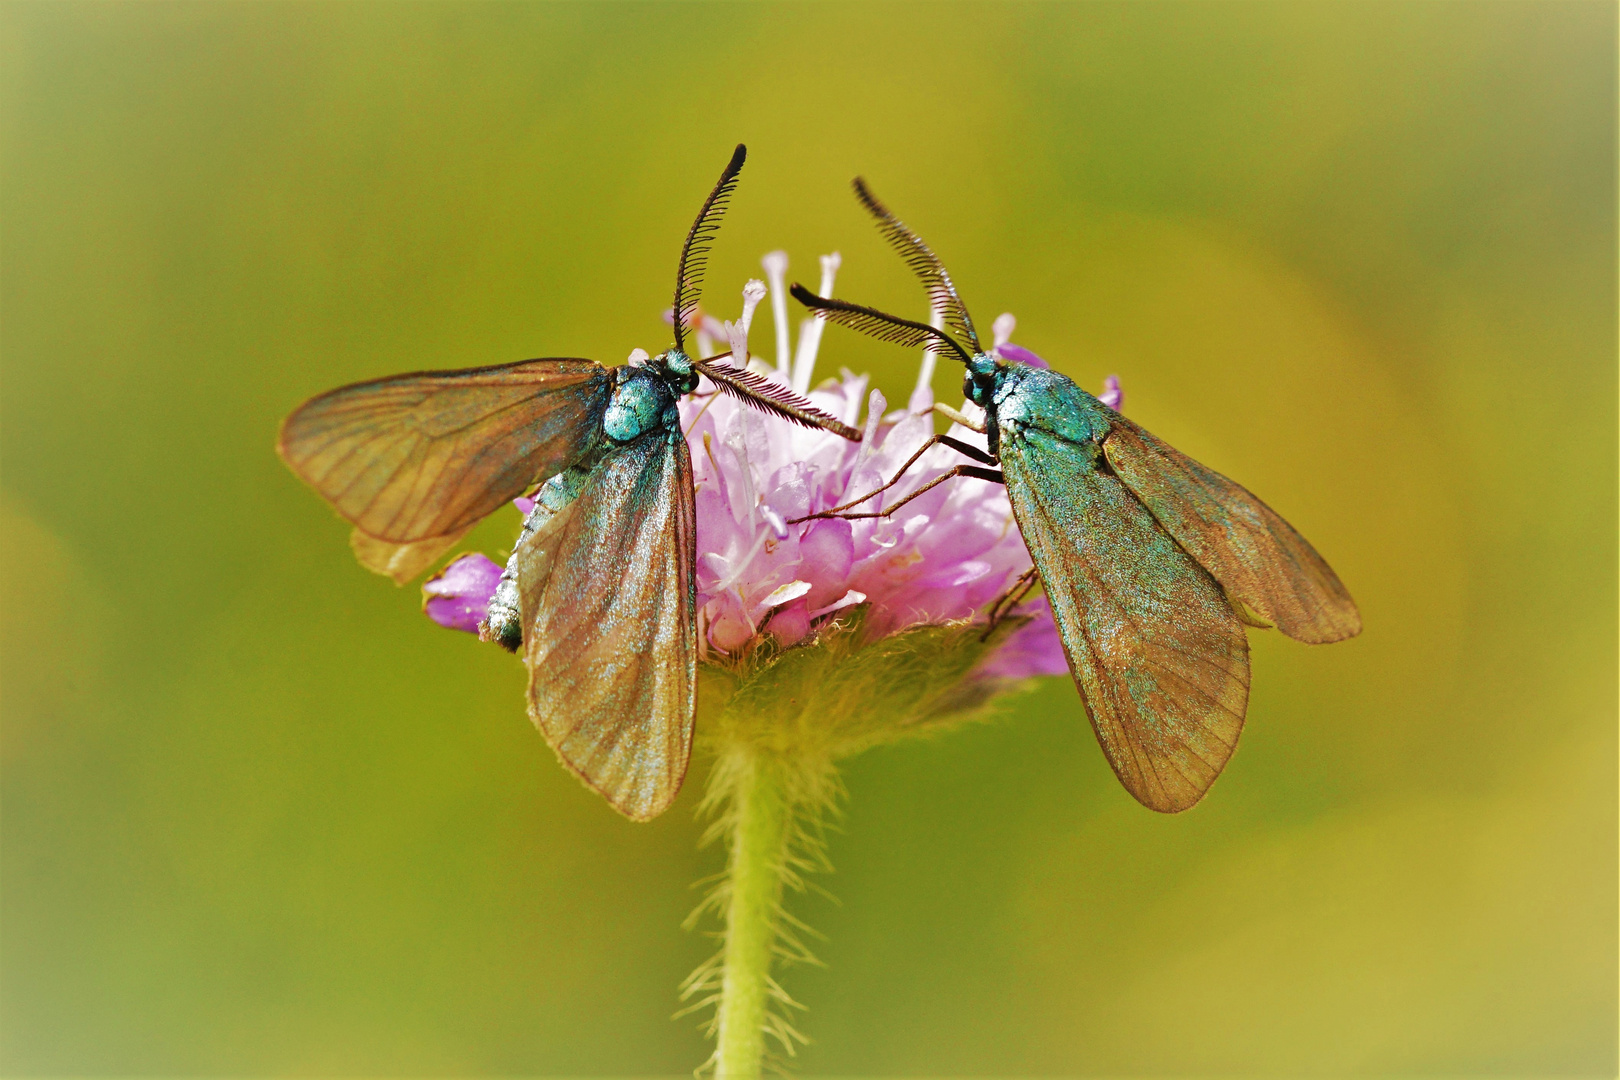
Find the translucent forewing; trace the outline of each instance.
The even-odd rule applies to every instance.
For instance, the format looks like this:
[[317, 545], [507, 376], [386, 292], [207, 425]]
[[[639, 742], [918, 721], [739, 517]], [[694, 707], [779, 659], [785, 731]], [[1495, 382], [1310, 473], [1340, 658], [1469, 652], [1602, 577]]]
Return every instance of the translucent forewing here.
[[1001, 462], [1016, 519], [1049, 598], [1071, 670], [1105, 754], [1122, 783], [1144, 806], [1171, 813], [1193, 806], [1212, 784], [1236, 747], [1246, 709], [1249, 674], [1246, 633], [1215, 580], [1186, 553], [1117, 479], [1096, 467], [1101, 450], [1094, 442], [1074, 443], [1041, 429], [1003, 424], [1001, 431]]
[[656, 430], [624, 446], [611, 448], [584, 480], [575, 499], [556, 513], [515, 552], [531, 716], [562, 761], [620, 812], [635, 820], [651, 819], [669, 806], [684, 779], [690, 752], [696, 675], [695, 578], [696, 537], [691, 462], [684, 438]]
[[592, 360], [543, 359], [485, 368], [408, 374], [342, 387], [309, 400], [285, 420], [277, 449], [290, 467], [368, 537], [398, 546], [462, 532], [535, 482], [566, 468], [582, 453], [597, 430], [611, 388], [607, 370]]
[[1117, 417], [1104, 445], [1110, 465], [1171, 535], [1235, 598], [1290, 637], [1309, 643], [1329, 643], [1355, 636], [1362, 628], [1356, 605], [1330, 566], [1299, 533], [1263, 502], [1236, 483], [1176, 451], [1130, 421]]

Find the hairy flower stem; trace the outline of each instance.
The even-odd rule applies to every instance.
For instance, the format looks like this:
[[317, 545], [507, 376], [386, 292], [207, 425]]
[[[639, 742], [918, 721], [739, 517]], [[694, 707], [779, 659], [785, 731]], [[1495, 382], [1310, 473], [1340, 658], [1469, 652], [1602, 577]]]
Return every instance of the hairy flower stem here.
[[721, 949], [683, 981], [680, 996], [687, 1014], [717, 1007], [705, 1031], [719, 1036], [711, 1062], [718, 1080], [750, 1080], [785, 1063], [807, 1039], [793, 1026], [791, 1012], [802, 1008], [773, 976], [773, 969], [798, 964], [820, 965], [804, 939], [820, 936], [784, 909], [784, 899], [810, 890], [809, 876], [830, 871], [823, 828], [836, 814], [842, 791], [836, 763], [873, 746], [947, 729], [986, 712], [990, 697], [1015, 685], [1004, 679], [969, 677], [1028, 617], [1012, 615], [986, 636], [982, 623], [965, 620], [916, 627], [868, 641], [863, 632], [865, 611], [859, 608], [818, 628], [811, 642], [784, 649], [763, 645], [728, 665], [701, 668], [699, 739], [714, 761], [699, 813], [711, 820], [704, 841], [724, 844], [727, 865], [685, 925], [692, 929], [711, 913], [723, 921]]
[[768, 756], [743, 744], [730, 749], [731, 760], [721, 764], [733, 777], [732, 831], [728, 861], [730, 892], [725, 911], [726, 924], [721, 995], [718, 1010], [717, 1080], [752, 1080], [760, 1075], [771, 992], [770, 968], [777, 934], [792, 812], [780, 773]]

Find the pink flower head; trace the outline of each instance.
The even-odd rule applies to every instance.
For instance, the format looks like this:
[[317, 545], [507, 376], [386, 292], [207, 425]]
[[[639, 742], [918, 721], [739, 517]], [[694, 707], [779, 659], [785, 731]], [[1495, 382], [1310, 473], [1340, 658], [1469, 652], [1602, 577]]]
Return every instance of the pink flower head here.
[[[962, 476], [939, 485], [884, 519], [804, 518], [863, 496], [889, 481], [934, 432], [929, 360], [906, 408], [888, 413], [885, 396], [850, 371], [809, 389], [820, 341], [821, 319], [805, 318], [791, 357], [782, 296], [787, 257], [775, 251], [763, 261], [772, 287], [751, 280], [745, 288], [742, 318], [731, 324], [703, 315], [703, 335], [731, 345], [733, 361], [806, 394], [822, 409], [864, 430], [860, 444], [760, 413], [707, 384], [679, 403], [694, 466], [698, 556], [696, 571], [702, 649], [712, 660], [735, 654], [754, 639], [768, 634], [782, 647], [804, 642], [820, 622], [856, 605], [866, 605], [865, 632], [870, 640], [914, 626], [974, 618], [1031, 567], [1003, 485]], [[1014, 610], [1027, 619], [981, 666], [979, 675], [999, 680], [1068, 672], [1047, 601], [1039, 598]], [[499, 566], [480, 556], [462, 556], [426, 585], [428, 616], [450, 628], [474, 630], [499, 576]], [[866, 512], [894, 505], [962, 461], [961, 454], [935, 445], [886, 492], [853, 509]], [[748, 352], [748, 333], [755, 307], [772, 293], [778, 358], [773, 366]], [[1005, 340], [1015, 321], [1006, 314], [996, 322], [997, 353], [1007, 359], [1046, 366], [1038, 356]], [[822, 258], [822, 295], [831, 293], [837, 255]], [[984, 449], [985, 436], [954, 425], [950, 435]], [[1104, 400], [1117, 408], [1118, 385], [1111, 376]], [[960, 410], [973, 417], [978, 407], [964, 401]]]

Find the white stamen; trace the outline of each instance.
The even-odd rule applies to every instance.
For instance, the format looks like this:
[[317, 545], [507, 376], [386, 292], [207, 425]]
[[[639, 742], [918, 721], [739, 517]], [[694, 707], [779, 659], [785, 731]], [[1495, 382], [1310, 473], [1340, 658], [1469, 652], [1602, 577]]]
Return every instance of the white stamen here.
[[812, 590], [812, 583], [801, 580], [795, 580], [777, 588], [765, 597], [760, 606], [767, 610], [788, 603], [805, 595]]
[[627, 362], [629, 366], [639, 367], [644, 365], [649, 361], [650, 357], [646, 350], [638, 347], [632, 350], [629, 355]]
[[750, 326], [756, 308], [768, 293], [767, 284], [757, 279], [750, 279], [743, 288], [744, 305], [741, 320], [745, 333]]
[[[825, 319], [817, 315], [802, 325], [798, 349], [793, 368], [792, 388], [798, 393], [803, 394], [808, 392], [821, 337], [825, 324]], [[820, 258], [822, 273], [819, 294], [824, 297], [832, 296], [836, 274], [841, 264], [841, 255], [835, 252]]]
[[[933, 404], [932, 380], [935, 373], [938, 353], [931, 345], [924, 350], [919, 370], [918, 380], [908, 402], [908, 410], [915, 413], [923, 412]], [[936, 305], [931, 308], [930, 324], [937, 329], [943, 329], [945, 324], [945, 311], [942, 305]]]
[[1017, 319], [1012, 313], [1007, 312], [1000, 315], [995, 319], [992, 327], [993, 337], [993, 350], [997, 349], [1009, 342], [1016, 329]]
[[779, 513], [768, 505], [762, 505], [760, 509], [768, 524], [774, 533], [777, 539], [786, 539], [788, 535], [788, 529], [785, 521]]
[[809, 612], [809, 616], [814, 619], [835, 611], [864, 602], [867, 598], [866, 594], [852, 589], [847, 592], [842, 598], [830, 605]]
[[749, 359], [748, 342], [749, 330], [755, 309], [766, 294], [766, 285], [757, 279], [750, 279], [743, 288], [743, 309], [741, 317], [737, 322], [726, 322], [723, 326], [724, 332], [732, 351], [732, 362], [739, 367], [746, 367]]
[[772, 311], [776, 342], [778, 376], [785, 382], [791, 378], [791, 365], [790, 342], [785, 278], [789, 263], [786, 251], [777, 250], [766, 254], [761, 261], [767, 276], [772, 303]]
[[959, 411], [962, 416], [969, 421], [969, 425], [962, 425], [966, 430], [981, 432], [985, 431], [985, 423], [987, 416], [986, 409], [970, 401], [964, 401]]

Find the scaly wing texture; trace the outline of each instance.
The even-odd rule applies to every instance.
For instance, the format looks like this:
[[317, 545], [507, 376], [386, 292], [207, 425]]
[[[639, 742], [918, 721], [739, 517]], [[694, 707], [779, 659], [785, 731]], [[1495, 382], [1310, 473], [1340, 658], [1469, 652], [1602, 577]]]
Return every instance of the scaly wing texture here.
[[289, 416], [282, 426], [277, 448], [288, 465], [363, 533], [378, 541], [404, 545], [454, 534], [471, 526], [533, 483], [566, 468], [583, 452], [596, 432], [611, 389], [609, 371], [592, 360], [545, 359], [458, 371], [415, 373], [346, 386], [311, 399]]
[[1172, 813], [1193, 806], [1209, 788], [1235, 749], [1246, 711], [1249, 673], [1246, 632], [1213, 578], [1184, 552], [1120, 482], [1095, 466], [1101, 450], [1093, 443], [1075, 444], [1038, 429], [1003, 425], [1000, 456], [1015, 516], [1047, 593], [1071, 669], [1104, 752], [1123, 785], [1146, 807]]
[[577, 499], [559, 511], [516, 552], [531, 717], [564, 763], [620, 812], [635, 820], [651, 819], [669, 806], [683, 782], [690, 754], [696, 686], [695, 575], [696, 540], [692, 472], [688, 447], [682, 438], [656, 431], [608, 452], [592, 472]]
[[1169, 532], [1233, 596], [1288, 636], [1307, 643], [1329, 643], [1353, 637], [1362, 629], [1356, 605], [1330, 566], [1296, 530], [1248, 490], [1172, 448], [1121, 416], [1103, 443], [1107, 458], [1118, 475]]

